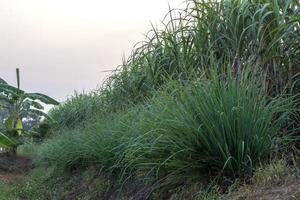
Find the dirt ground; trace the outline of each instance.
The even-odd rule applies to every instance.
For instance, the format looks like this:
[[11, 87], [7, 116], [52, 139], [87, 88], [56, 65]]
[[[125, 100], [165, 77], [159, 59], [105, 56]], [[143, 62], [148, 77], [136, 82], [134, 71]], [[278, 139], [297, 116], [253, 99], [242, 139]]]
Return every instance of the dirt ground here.
[[288, 178], [285, 180], [277, 184], [267, 185], [269, 184], [263, 185], [250, 185], [242, 187], [235, 193], [232, 197], [233, 200], [300, 200], [300, 179], [295, 177], [293, 178]]
[[[229, 199], [236, 200], [300, 200], [300, 177], [292, 176], [287, 176], [275, 184], [264, 184], [246, 185], [241, 187], [229, 197]], [[62, 191], [65, 195], [65, 199], [75, 199], [76, 197], [89, 196], [89, 199], [113, 199], [120, 199], [116, 192], [110, 192], [109, 187], [110, 183], [110, 179], [106, 179], [96, 174], [97, 170], [89, 169], [90, 174], [83, 174], [79, 170], [78, 174], [72, 174], [72, 182], [67, 180], [63, 180], [64, 183], [70, 183], [66, 185], [72, 187], [62, 187]], [[29, 157], [13, 155], [15, 156], [0, 155], [0, 183], [15, 183], [25, 178], [28, 171], [32, 169], [32, 161]], [[125, 199], [140, 199], [142, 200], [147, 199], [146, 196], [149, 191], [145, 190], [139, 195], [138, 189], [141, 187], [138, 185], [132, 185], [128, 184], [121, 196]], [[74, 188], [66, 193], [66, 188]], [[176, 199], [171, 197], [163, 199]]]
[[0, 155], [0, 182], [7, 183], [11, 183], [21, 179], [23, 179], [25, 173], [31, 169], [32, 167], [32, 162], [30, 158], [29, 157], [13, 155]]

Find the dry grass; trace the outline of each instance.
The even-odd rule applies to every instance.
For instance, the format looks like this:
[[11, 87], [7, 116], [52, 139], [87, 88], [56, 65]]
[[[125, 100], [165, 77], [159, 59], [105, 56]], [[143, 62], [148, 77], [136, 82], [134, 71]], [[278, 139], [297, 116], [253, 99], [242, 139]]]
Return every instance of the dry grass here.
[[272, 163], [264, 167], [258, 169], [254, 174], [251, 180], [252, 182], [251, 184], [242, 186], [240, 189], [231, 196], [231, 199], [236, 200], [254, 200], [252, 199], [259, 200], [300, 200], [300, 178], [293, 174], [290, 168], [286, 164], [283, 160], [279, 160]]

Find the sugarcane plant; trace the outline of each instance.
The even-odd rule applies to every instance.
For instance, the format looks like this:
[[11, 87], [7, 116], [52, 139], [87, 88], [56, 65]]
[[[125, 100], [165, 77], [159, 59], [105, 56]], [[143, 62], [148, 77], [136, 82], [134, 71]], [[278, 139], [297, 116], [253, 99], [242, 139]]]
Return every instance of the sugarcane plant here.
[[8, 117], [3, 120], [3, 128], [2, 133], [0, 130], [0, 147], [10, 149], [10, 151], [15, 152], [18, 145], [22, 144], [22, 138], [29, 134], [24, 129], [22, 120], [24, 116], [33, 114], [42, 117], [49, 118], [47, 114], [43, 112], [44, 108], [41, 103], [52, 105], [57, 105], [60, 103], [48, 96], [40, 93], [28, 93], [20, 89], [20, 71], [18, 67], [16, 70], [17, 87], [13, 86], [9, 84], [4, 80], [0, 78], [0, 109], [4, 109], [8, 111]]

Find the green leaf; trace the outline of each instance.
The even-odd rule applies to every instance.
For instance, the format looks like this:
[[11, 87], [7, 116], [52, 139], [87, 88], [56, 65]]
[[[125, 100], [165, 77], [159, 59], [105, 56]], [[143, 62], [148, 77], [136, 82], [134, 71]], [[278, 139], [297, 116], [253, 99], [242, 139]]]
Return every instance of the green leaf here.
[[5, 121], [4, 123], [6, 130], [12, 130], [14, 127], [14, 120], [13, 116], [9, 116]]
[[9, 148], [14, 146], [20, 143], [20, 142], [14, 139], [7, 136], [3, 133], [0, 132], [0, 147]]
[[59, 102], [48, 96], [40, 93], [26, 93], [25, 96], [25, 98], [28, 98], [34, 100], [39, 100], [44, 103], [47, 104], [55, 105], [59, 105]]
[[8, 84], [4, 79], [0, 78], [0, 83], [3, 84]]
[[41, 104], [35, 101], [31, 101], [31, 105], [35, 108], [38, 109], [43, 110], [44, 108]]
[[19, 96], [25, 93], [24, 91], [19, 89], [15, 87], [4, 83], [0, 83], [0, 93], [10, 94], [14, 96]]
[[6, 103], [9, 104], [13, 104], [14, 102], [6, 96], [5, 95], [1, 95], [0, 93], [0, 103], [1, 101]]
[[42, 116], [46, 118], [51, 120], [52, 118], [48, 115], [42, 111], [35, 109], [29, 109], [28, 112], [30, 112], [39, 116]]

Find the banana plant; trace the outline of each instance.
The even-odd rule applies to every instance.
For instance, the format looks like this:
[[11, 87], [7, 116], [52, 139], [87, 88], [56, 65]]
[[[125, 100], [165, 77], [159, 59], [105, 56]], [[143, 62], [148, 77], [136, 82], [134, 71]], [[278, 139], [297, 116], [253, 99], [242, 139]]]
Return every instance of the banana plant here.
[[[60, 103], [48, 96], [40, 93], [28, 93], [20, 89], [20, 71], [18, 67], [16, 70], [17, 87], [10, 85], [4, 80], [0, 78], [0, 109], [5, 109], [9, 112], [9, 116], [3, 121], [5, 130], [1, 133], [0, 131], [0, 147], [16, 149], [15, 148], [23, 142], [19, 139], [27, 133], [23, 128], [22, 116], [32, 114], [49, 118], [47, 114], [43, 112], [44, 108], [41, 103], [53, 105], [57, 105]], [[30, 106], [28, 110], [28, 105]]]

